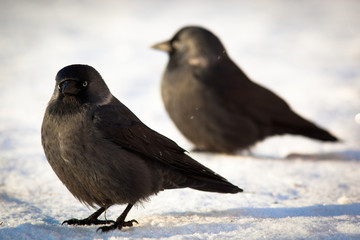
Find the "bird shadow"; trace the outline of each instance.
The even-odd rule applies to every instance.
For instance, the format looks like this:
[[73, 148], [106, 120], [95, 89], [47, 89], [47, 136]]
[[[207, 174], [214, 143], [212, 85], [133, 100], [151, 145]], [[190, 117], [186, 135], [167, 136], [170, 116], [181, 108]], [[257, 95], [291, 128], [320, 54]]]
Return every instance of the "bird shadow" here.
[[331, 152], [314, 154], [292, 153], [286, 156], [286, 159], [296, 159], [300, 158], [304, 160], [330, 160], [351, 161], [360, 161], [360, 151], [358, 150], [344, 150], [346, 151]]
[[[159, 215], [157, 222], [165, 222], [158, 225], [151, 224], [151, 221], [138, 227], [142, 229], [136, 238], [149, 238], [166, 237], [168, 238], [181, 235], [184, 236], [191, 236], [194, 234], [204, 233], [207, 235], [218, 234], [222, 235], [228, 233], [233, 233], [252, 226], [250, 222], [258, 222], [258, 220], [271, 219], [271, 220], [303, 217], [307, 217], [310, 219], [314, 217], [319, 217], [354, 216], [360, 215], [360, 202], [346, 205], [316, 205], [304, 207], [287, 207], [265, 208], [235, 208], [226, 210], [205, 212], [169, 212]], [[359, 237], [359, 235], [347, 234], [346, 233], [336, 232], [332, 238], [335, 239], [346, 237]], [[248, 221], [238, 221], [235, 219], [248, 219]], [[179, 224], [168, 224], [170, 218], [172, 223], [177, 222]], [[214, 218], [218, 218], [220, 221], [214, 221]], [[154, 215], [152, 219], [157, 218]], [[316, 232], [311, 233], [316, 235]]]
[[[204, 212], [198, 212], [194, 211], [188, 212], [169, 212], [158, 215], [158, 224], [153, 224], [151, 219], [157, 219], [156, 215], [151, 217], [142, 224], [140, 218], [140, 224], [131, 228], [125, 228], [120, 231], [115, 231], [100, 235], [105, 238], [113, 237], [128, 237], [134, 239], [140, 239], [147, 238], [152, 239], [191, 235], [195, 233], [218, 234], [234, 232], [239, 230], [239, 223], [228, 221], [220, 222], [197, 222], [197, 220], [205, 217], [218, 218], [234, 218], [232, 219], [240, 218], [261, 219], [275, 219], [303, 217], [331, 217], [347, 215], [348, 216], [360, 216], [360, 203], [355, 203], [343, 205], [315, 205], [303, 207], [284, 207], [262, 208], [234, 208], [225, 210]], [[17, 239], [25, 237], [31, 239], [46, 239], [50, 238], [57, 239], [88, 239], [93, 237], [101, 233], [95, 233], [96, 227], [92, 226], [87, 227], [61, 226], [56, 220], [44, 221], [46, 223], [26, 223], [13, 227], [0, 226], [0, 239]], [[175, 224], [171, 224], [167, 226], [166, 221], [170, 217]], [[190, 220], [184, 222], [184, 218]], [[178, 225], [176, 223], [178, 218]]]
[[184, 215], [189, 216], [193, 215], [213, 217], [215, 216], [222, 217], [241, 217], [264, 218], [277, 218], [300, 217], [332, 217], [346, 215], [352, 216], [356, 216], [360, 215], [360, 203], [353, 203], [351, 204], [327, 205], [320, 204], [311, 206], [299, 207], [283, 207], [261, 208], [237, 208], [220, 211], [202, 212], [191, 212], [183, 213], [175, 212], [167, 213], [167, 215]]
[[[233, 157], [249, 157], [257, 159], [268, 160], [298, 160], [296, 159], [315, 161], [329, 160], [338, 161], [355, 161], [360, 162], [360, 150], [349, 149], [342, 151], [325, 152], [319, 153], [306, 153], [296, 152], [290, 153], [284, 157], [264, 154], [259, 153], [255, 153], [249, 150], [239, 151], [233, 154], [224, 154]], [[200, 151], [196, 150], [196, 151], [191, 150], [189, 153], [192, 153], [211, 156], [214, 153], [205, 151]]]

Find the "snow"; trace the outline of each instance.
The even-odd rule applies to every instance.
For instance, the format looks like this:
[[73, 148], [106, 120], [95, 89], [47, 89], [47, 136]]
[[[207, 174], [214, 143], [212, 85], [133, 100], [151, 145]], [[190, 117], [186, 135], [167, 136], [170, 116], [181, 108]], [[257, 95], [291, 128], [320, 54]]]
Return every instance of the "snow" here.
[[[82, 1], [2, 0], [0, 10], [0, 215], [0, 239], [360, 239], [360, 127], [359, 123], [360, 105], [360, 29], [360, 2], [355, 0], [255, 1], [110, 1]], [[96, 232], [97, 226], [82, 227], [61, 225], [62, 221], [72, 218], [85, 218], [93, 212], [75, 199], [58, 179], [47, 162], [40, 143], [40, 128], [45, 107], [53, 91], [55, 73], [64, 66], [74, 63], [85, 63], [93, 66], [101, 73], [113, 93], [149, 126], [174, 140], [183, 147], [190, 150], [192, 146], [178, 131], [168, 117], [162, 104], [159, 91], [161, 76], [168, 58], [165, 54], [149, 49], [152, 44], [168, 39], [181, 27], [190, 24], [201, 25], [208, 28], [220, 37], [234, 61], [255, 81], [278, 93], [299, 113], [329, 130], [343, 140], [336, 144], [316, 142], [302, 137], [288, 136], [274, 137], [257, 144], [249, 154], [233, 156], [190, 152], [190, 155], [246, 191], [237, 195], [206, 193], [188, 189], [164, 191], [130, 212], [128, 218], [140, 221], [134, 227], [103, 234]], [[126, 206], [114, 206], [106, 212], [107, 219], [115, 219]]]

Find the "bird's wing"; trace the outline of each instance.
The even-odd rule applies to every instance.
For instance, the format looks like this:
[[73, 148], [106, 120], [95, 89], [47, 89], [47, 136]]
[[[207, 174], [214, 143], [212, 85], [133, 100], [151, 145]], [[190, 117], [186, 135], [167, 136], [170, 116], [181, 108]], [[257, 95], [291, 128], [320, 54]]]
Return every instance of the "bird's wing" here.
[[120, 146], [145, 157], [145, 159], [158, 161], [167, 166], [187, 174], [201, 176], [214, 179], [215, 178], [222, 181], [226, 181], [225, 179], [211, 170], [194, 160], [185, 153], [185, 150], [178, 146], [175, 142], [151, 129], [144, 124], [124, 105], [120, 103], [113, 105], [105, 105], [96, 109], [93, 116], [94, 123], [97, 129], [102, 132], [105, 138]]
[[197, 76], [198, 80], [209, 86], [213, 90], [218, 102], [224, 107], [235, 114], [243, 114], [251, 118], [255, 121], [265, 123], [275, 119], [283, 119], [288, 117], [293, 120], [295, 116], [287, 103], [281, 98], [269, 90], [251, 81], [241, 69], [239, 68], [229, 58], [210, 67], [205, 71], [200, 72]]
[[[200, 81], [212, 91], [214, 97], [221, 107], [225, 108], [233, 117], [228, 119], [236, 119], [240, 116], [244, 118], [258, 126], [263, 126], [261, 130], [266, 130], [265, 135], [272, 134], [279, 134], [288, 133], [299, 134], [322, 140], [335, 141], [338, 139], [325, 130], [320, 128], [310, 121], [307, 120], [296, 113], [290, 107], [283, 99], [264, 87], [251, 81], [239, 67], [229, 58], [225, 58], [222, 62], [218, 62], [209, 67], [204, 71], [200, 70], [195, 74], [198, 80]], [[235, 121], [228, 123], [233, 125], [233, 129], [239, 129]]]

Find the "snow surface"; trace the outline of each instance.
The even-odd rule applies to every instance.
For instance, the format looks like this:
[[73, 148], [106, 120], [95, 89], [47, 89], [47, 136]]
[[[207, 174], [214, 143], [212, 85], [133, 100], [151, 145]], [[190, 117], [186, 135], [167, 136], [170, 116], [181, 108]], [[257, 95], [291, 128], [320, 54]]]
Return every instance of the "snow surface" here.
[[[360, 239], [360, 125], [359, 121], [360, 105], [360, 2], [347, 0], [323, 1], [319, 0], [227, 1], [109, 1], [82, 1], [1, 0], [0, 6], [0, 239]], [[295, 136], [273, 137], [258, 144], [252, 150], [252, 155], [234, 156], [211, 154], [189, 153], [196, 159], [244, 189], [243, 194], [227, 195], [201, 192], [189, 189], [175, 190], [162, 192], [143, 205], [133, 209], [127, 218], [139, 220], [139, 225], [105, 234], [97, 233], [96, 226], [82, 227], [61, 225], [62, 221], [73, 217], [84, 218], [94, 212], [77, 201], [57, 178], [44, 156], [40, 141], [40, 128], [45, 107], [53, 91], [55, 75], [60, 68], [73, 63], [84, 63], [94, 66], [102, 75], [114, 94], [140, 117], [147, 125], [171, 138], [189, 151], [192, 146], [176, 129], [164, 110], [159, 93], [161, 75], [168, 59], [166, 54], [149, 49], [152, 44], [168, 39], [181, 27], [189, 24], [203, 25], [220, 37], [231, 56], [251, 78], [281, 95], [299, 113], [328, 129], [344, 141], [337, 144], [322, 143]], [[114, 206], [107, 211], [107, 218], [114, 219], [122, 212], [125, 206]], [[293, 157], [285, 159], [289, 153]]]

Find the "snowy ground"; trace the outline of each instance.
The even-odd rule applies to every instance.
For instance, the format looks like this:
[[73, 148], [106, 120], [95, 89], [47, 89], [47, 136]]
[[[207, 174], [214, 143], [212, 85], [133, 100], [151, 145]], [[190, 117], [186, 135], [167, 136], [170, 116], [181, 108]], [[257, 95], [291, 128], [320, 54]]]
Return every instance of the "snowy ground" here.
[[[360, 239], [360, 124], [355, 122], [355, 115], [360, 112], [360, 2], [343, 0], [333, 1], [310, 0], [302, 1], [289, 0], [263, 1], [130, 1], [24, 1], [1, 0], [0, 6], [0, 239]], [[273, 90], [287, 100], [296, 111], [328, 129], [344, 141], [337, 144], [325, 144], [299, 137], [288, 136], [271, 138], [252, 148], [252, 156], [233, 156], [189, 153], [196, 159], [245, 189], [245, 193], [234, 195], [210, 194], [187, 189], [162, 192], [143, 205], [132, 210], [128, 216], [140, 222], [135, 227], [104, 234], [96, 233], [96, 227], [61, 226], [62, 221], [74, 217], [86, 217], [94, 211], [85, 207], [71, 195], [53, 173], [44, 156], [40, 142], [40, 129], [43, 113], [53, 91], [55, 74], [60, 68], [73, 63], [84, 63], [94, 66], [102, 75], [114, 94], [140, 117], [147, 125], [171, 138], [186, 149], [191, 149], [191, 145], [177, 130], [167, 116], [161, 102], [159, 90], [161, 75], [167, 61], [167, 55], [149, 48], [152, 44], [169, 38], [181, 27], [188, 24], [198, 24], [209, 28], [221, 38], [231, 56], [251, 78]], [[125, 206], [116, 206], [107, 211], [107, 217], [114, 220]], [[299, 154], [290, 160], [284, 157], [293, 153]]]

